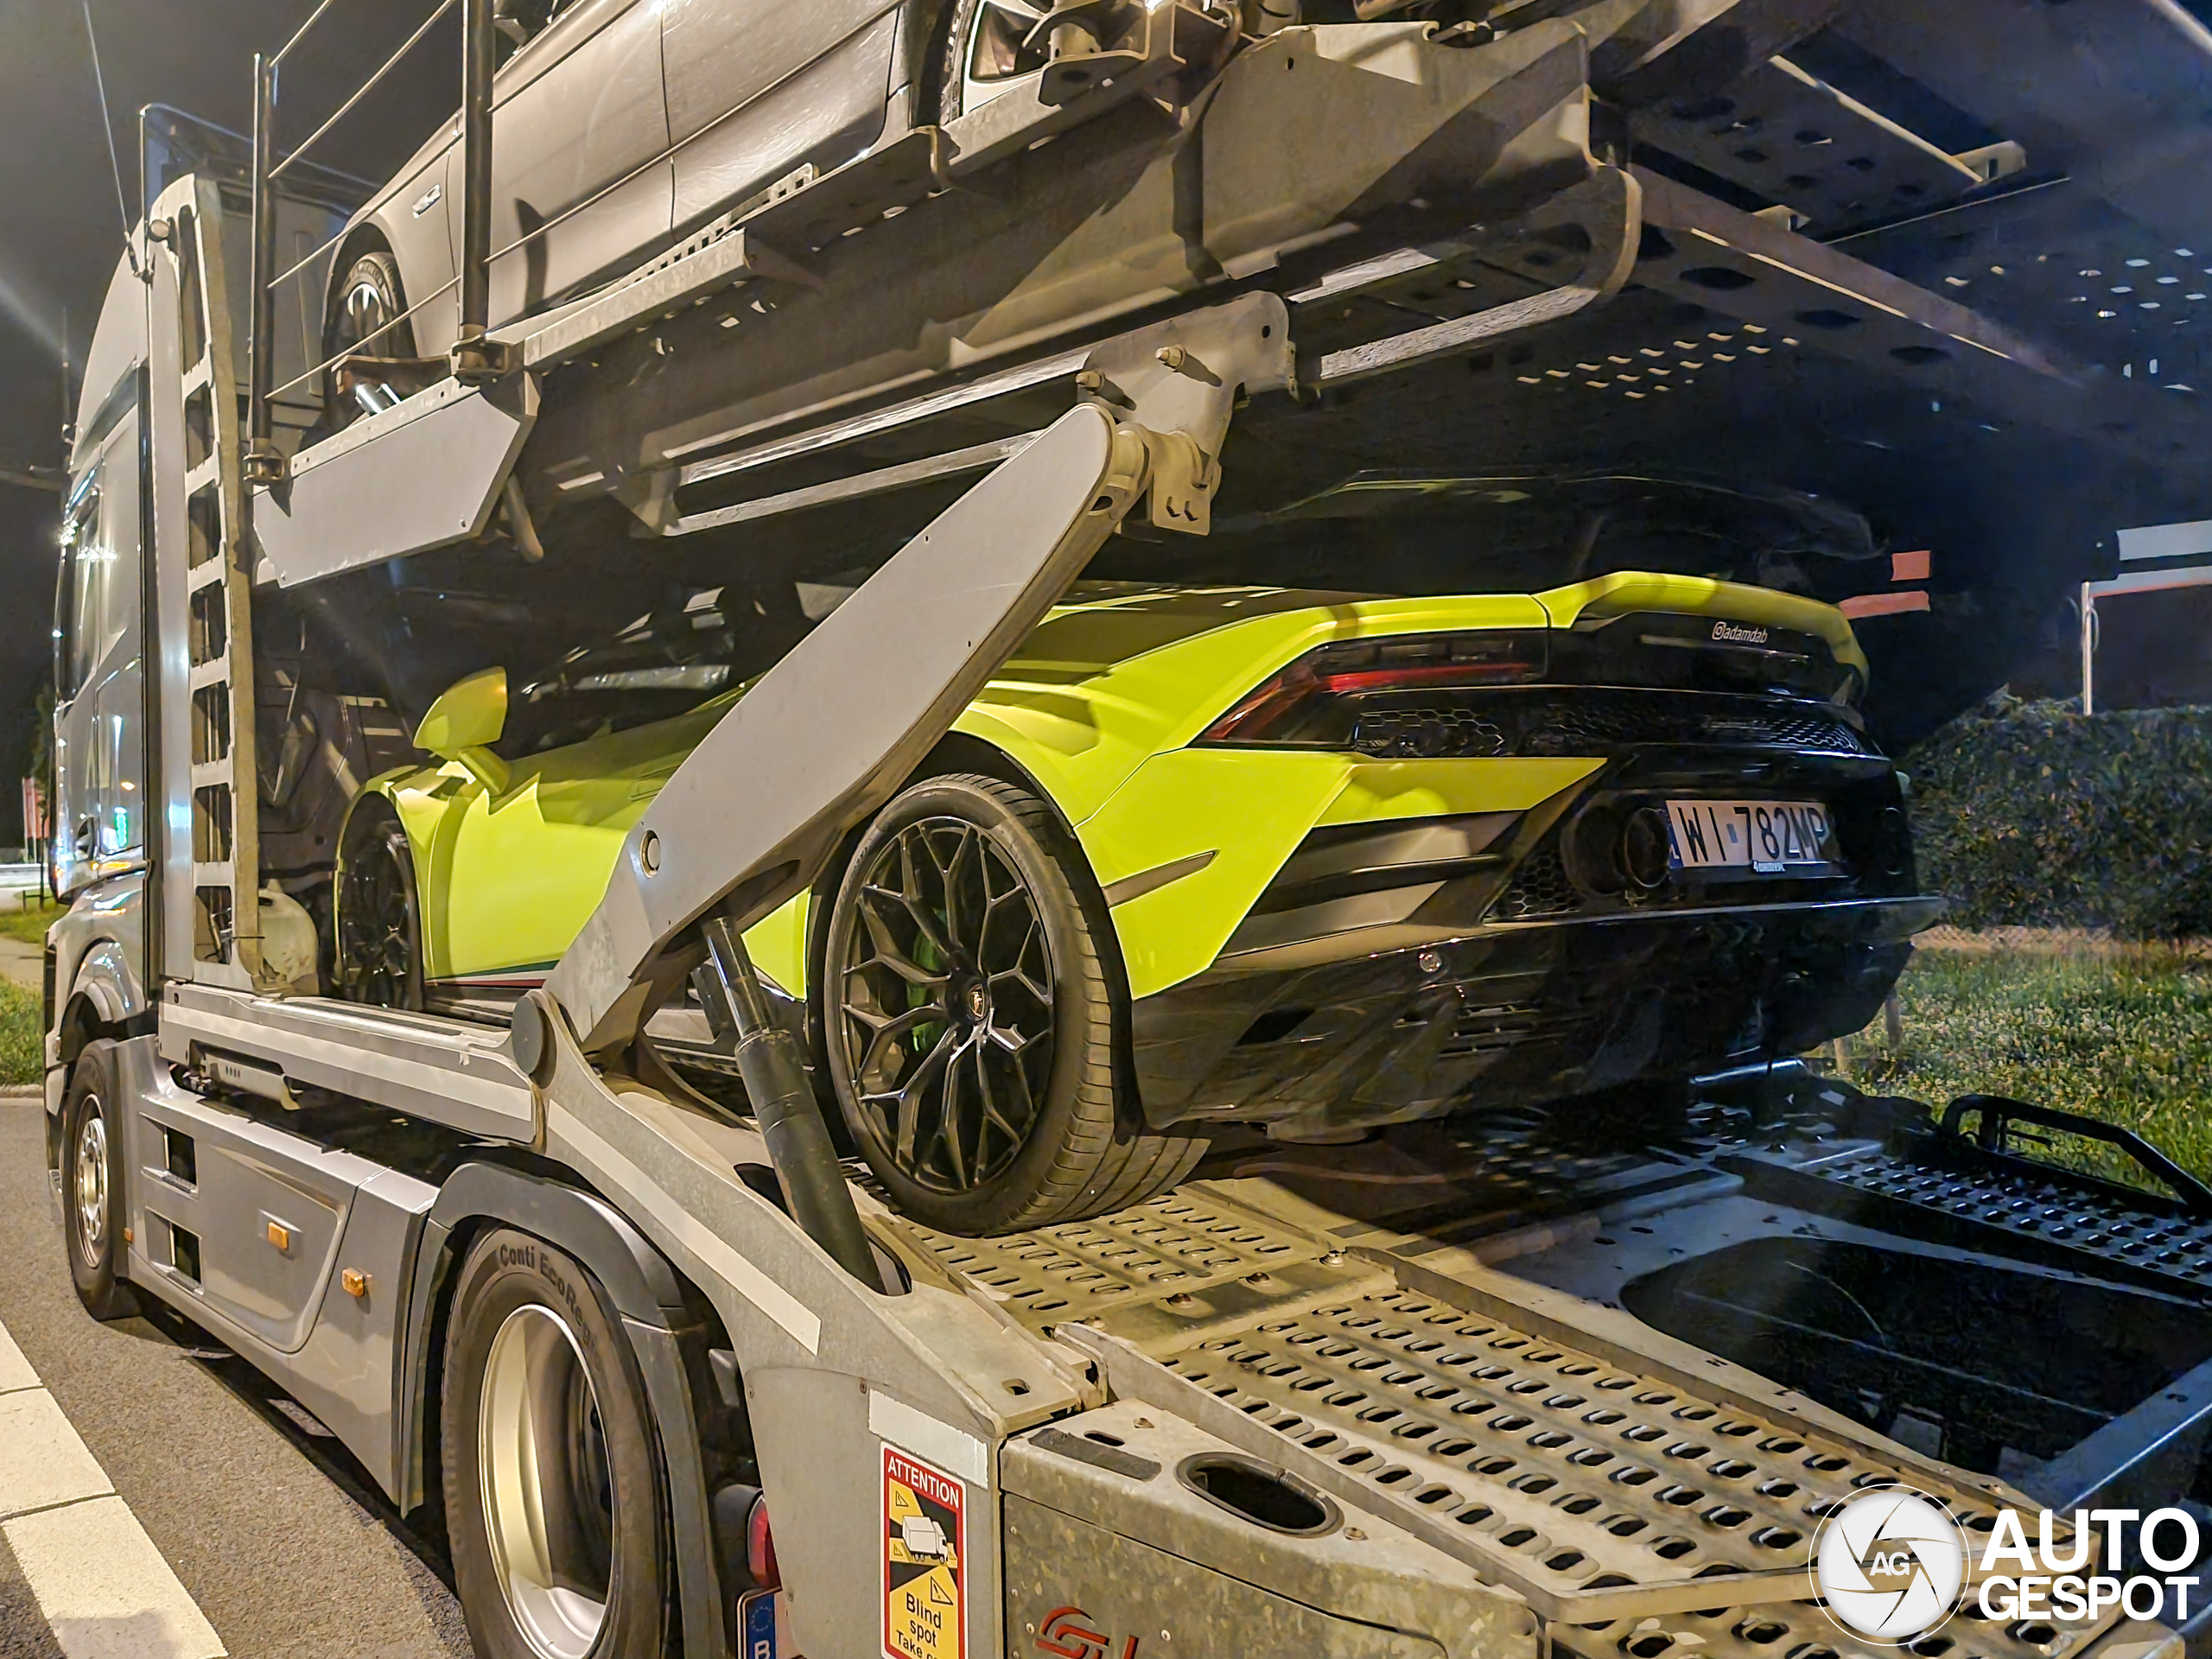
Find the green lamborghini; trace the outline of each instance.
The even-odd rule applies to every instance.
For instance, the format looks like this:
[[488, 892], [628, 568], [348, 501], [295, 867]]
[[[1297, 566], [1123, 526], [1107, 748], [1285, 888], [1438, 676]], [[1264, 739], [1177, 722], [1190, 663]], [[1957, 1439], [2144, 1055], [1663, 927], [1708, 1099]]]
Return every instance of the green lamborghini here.
[[[749, 933], [750, 951], [803, 1026], [850, 1141], [899, 1205], [922, 1223], [968, 1234], [1013, 1230], [1119, 1208], [1182, 1179], [1219, 1125], [1256, 1125], [1281, 1140], [1321, 1140], [1453, 1110], [1531, 1105], [1760, 1061], [1862, 1027], [1886, 996], [1934, 903], [1918, 896], [1898, 780], [1856, 712], [1867, 664], [1841, 613], [1809, 598], [1700, 578], [1619, 572], [1548, 592], [1397, 600], [1265, 588], [1084, 588], [1054, 611], [819, 884]], [[355, 800], [342, 839], [337, 899], [338, 973], [347, 996], [404, 1007], [478, 1003], [541, 980], [599, 902], [625, 833], [702, 737], [738, 698], [735, 618], [709, 588], [512, 687], [500, 668], [470, 676], [437, 701], [416, 736], [436, 763], [378, 778]]]

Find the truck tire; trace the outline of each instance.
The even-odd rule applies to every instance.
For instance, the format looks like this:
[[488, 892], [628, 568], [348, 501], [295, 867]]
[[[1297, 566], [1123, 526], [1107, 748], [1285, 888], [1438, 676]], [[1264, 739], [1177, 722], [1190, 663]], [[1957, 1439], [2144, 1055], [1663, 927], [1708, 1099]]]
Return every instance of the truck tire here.
[[640, 1374], [618, 1314], [596, 1281], [575, 1259], [527, 1234], [497, 1228], [476, 1241], [459, 1272], [446, 1344], [442, 1405], [442, 1484], [454, 1582], [479, 1659], [662, 1659], [671, 1631], [673, 1572], [664, 1472]]
[[1044, 802], [1026, 790], [984, 775], [957, 774], [916, 783], [889, 804], [863, 835], [838, 887], [826, 931], [817, 1017], [840, 1112], [862, 1156], [902, 1213], [944, 1231], [977, 1236], [1072, 1220], [1140, 1202], [1180, 1180], [1205, 1147], [1201, 1138], [1117, 1132], [1116, 992], [1104, 949], [1112, 926], [1083, 853]]
[[113, 1042], [100, 1039], [86, 1045], [73, 1067], [63, 1112], [62, 1170], [65, 1238], [72, 1278], [79, 1299], [94, 1319], [111, 1321], [139, 1312], [139, 1303], [127, 1280], [127, 1249], [122, 1237], [127, 1213], [124, 1195], [124, 1118], [119, 1103]]
[[335, 919], [335, 957], [340, 995], [347, 1001], [417, 1011], [423, 1007], [423, 950], [417, 888], [407, 833], [392, 806], [380, 796], [362, 800], [348, 819], [342, 835]]

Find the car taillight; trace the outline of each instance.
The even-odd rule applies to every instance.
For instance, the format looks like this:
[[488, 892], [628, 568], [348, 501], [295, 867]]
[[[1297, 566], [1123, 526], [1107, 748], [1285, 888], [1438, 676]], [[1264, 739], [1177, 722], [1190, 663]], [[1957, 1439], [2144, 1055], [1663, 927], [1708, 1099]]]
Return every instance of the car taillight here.
[[770, 1525], [767, 1505], [764, 1497], [755, 1502], [747, 1518], [747, 1567], [754, 1585], [759, 1588], [772, 1590], [780, 1587], [780, 1579]]
[[1203, 744], [1243, 746], [1342, 747], [1349, 742], [1362, 708], [1401, 703], [1408, 698], [1541, 679], [1548, 665], [1548, 637], [1541, 630], [1502, 630], [1342, 642], [1316, 648], [1281, 671], [1206, 729], [1198, 741]]

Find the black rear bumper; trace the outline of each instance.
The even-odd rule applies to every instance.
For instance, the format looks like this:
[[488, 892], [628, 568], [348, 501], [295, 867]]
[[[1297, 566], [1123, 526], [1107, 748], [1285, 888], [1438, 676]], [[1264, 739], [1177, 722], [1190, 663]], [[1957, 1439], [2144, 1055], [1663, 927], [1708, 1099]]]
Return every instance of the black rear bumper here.
[[1213, 973], [1138, 1001], [1133, 1011], [1134, 1055], [1146, 1116], [1155, 1126], [1196, 1121], [1271, 1122], [1296, 1134], [1408, 1121], [1459, 1109], [1529, 1105], [1794, 1052], [1863, 1027], [1876, 1014], [1910, 955], [1910, 937], [1941, 913], [1940, 899], [1902, 898], [1683, 909], [1490, 925], [1465, 938], [1316, 966], [1248, 974]]

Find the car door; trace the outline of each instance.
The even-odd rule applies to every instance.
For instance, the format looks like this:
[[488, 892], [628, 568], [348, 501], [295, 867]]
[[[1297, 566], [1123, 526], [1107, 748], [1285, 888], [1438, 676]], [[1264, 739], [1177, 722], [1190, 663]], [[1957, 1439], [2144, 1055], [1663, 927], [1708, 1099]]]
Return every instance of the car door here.
[[661, 0], [670, 134], [677, 144], [674, 221], [687, 228], [810, 162], [825, 171], [860, 153], [881, 135], [901, 18], [899, 0]]
[[[671, 229], [671, 169], [662, 71], [659, 9], [657, 0], [559, 0], [547, 23], [503, 65], [493, 80], [491, 315], [494, 325], [542, 308], [600, 278], [616, 274], [648, 256]], [[461, 159], [458, 145], [451, 155], [449, 194], [460, 190]]]

